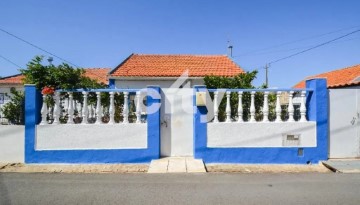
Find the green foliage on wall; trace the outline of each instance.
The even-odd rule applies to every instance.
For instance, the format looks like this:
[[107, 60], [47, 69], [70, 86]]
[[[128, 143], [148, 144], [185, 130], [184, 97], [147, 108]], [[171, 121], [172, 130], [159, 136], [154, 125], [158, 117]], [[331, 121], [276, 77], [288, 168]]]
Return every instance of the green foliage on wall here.
[[10, 91], [11, 95], [6, 95], [10, 98], [10, 102], [6, 103], [1, 109], [1, 113], [2, 112], [4, 117], [8, 119], [9, 123], [13, 124], [17, 124], [19, 125], [24, 124], [24, 93], [13, 88]]

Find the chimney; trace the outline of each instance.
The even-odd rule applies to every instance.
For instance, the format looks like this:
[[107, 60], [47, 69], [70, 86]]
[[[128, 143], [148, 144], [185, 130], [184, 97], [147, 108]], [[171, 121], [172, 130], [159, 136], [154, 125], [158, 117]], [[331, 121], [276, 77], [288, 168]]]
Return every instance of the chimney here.
[[233, 54], [232, 56], [232, 51], [233, 47], [230, 43], [230, 41], [228, 41], [228, 57], [232, 58]]
[[52, 65], [53, 59], [53, 57], [49, 56], [51, 57], [47, 57], [49, 58], [47, 59], [49, 63], [49, 65]]

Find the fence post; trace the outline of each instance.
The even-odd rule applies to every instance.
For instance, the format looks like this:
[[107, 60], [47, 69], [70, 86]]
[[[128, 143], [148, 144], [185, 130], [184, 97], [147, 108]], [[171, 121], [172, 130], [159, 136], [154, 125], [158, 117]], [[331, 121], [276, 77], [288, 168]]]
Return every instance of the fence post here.
[[160, 158], [160, 131], [161, 127], [160, 122], [160, 115], [161, 95], [161, 91], [159, 86], [148, 86], [147, 89], [147, 123], [148, 129], [147, 127], [148, 137], [148, 148], [152, 150], [150, 150], [152, 159], [156, 159]]
[[193, 120], [194, 126], [193, 125], [194, 132], [193, 130], [194, 142], [194, 158], [197, 159], [203, 159], [202, 155], [204, 154], [203, 150], [206, 150], [207, 144], [207, 111], [208, 113], [206, 106], [196, 106], [196, 92], [207, 92], [206, 86], [202, 86], [200, 85], [198, 86], [194, 86], [193, 104], [194, 108], [194, 116]]
[[26, 163], [31, 162], [33, 158], [33, 154], [35, 153], [35, 142], [36, 126], [40, 121], [40, 112], [42, 101], [40, 92], [36, 89], [35, 85], [29, 84], [25, 84], [25, 161]]
[[316, 150], [313, 157], [317, 159], [316, 161], [321, 160], [327, 160], [328, 158], [328, 116], [329, 118], [328, 111], [329, 100], [328, 96], [327, 83], [326, 79], [322, 78], [312, 79], [306, 81], [306, 88], [314, 90], [311, 92], [307, 92], [306, 100], [307, 114], [309, 121], [316, 121], [316, 126], [317, 145]]

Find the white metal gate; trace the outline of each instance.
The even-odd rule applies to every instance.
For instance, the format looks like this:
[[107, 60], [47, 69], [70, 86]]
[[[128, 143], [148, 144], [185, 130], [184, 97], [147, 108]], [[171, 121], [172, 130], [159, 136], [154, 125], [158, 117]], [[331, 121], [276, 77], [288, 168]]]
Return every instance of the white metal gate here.
[[330, 121], [329, 123], [330, 131], [329, 135], [330, 137], [329, 158], [353, 158], [360, 157], [360, 103], [360, 90], [355, 88], [349, 89], [348, 87], [343, 89], [329, 89], [330, 111]]
[[162, 89], [161, 118], [161, 156], [193, 156], [193, 89], [189, 88], [178, 89], [170, 88]]

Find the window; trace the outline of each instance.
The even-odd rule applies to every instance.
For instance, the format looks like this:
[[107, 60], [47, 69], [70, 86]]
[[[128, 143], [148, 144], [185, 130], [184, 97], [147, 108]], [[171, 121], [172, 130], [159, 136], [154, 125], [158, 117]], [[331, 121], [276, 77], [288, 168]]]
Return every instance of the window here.
[[5, 94], [4, 93], [0, 93], [0, 104], [4, 104], [5, 96]]

